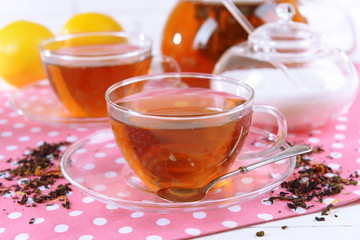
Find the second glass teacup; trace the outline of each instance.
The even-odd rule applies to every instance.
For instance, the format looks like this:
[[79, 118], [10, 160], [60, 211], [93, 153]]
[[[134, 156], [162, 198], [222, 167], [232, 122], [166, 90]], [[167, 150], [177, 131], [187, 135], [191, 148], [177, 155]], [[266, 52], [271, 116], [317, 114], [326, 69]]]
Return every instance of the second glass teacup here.
[[117, 32], [94, 32], [92, 33], [81, 33], [66, 35], [61, 35], [45, 41], [40, 44], [40, 48], [41, 56], [46, 73], [51, 85], [59, 99], [72, 116], [82, 118], [103, 117], [107, 117], [106, 103], [104, 96], [106, 89], [113, 84], [125, 79], [137, 76], [148, 74], [151, 70], [153, 62], [157, 61], [162, 64], [164, 72], [179, 72], [180, 69], [177, 63], [169, 57], [163, 56], [158, 56], [154, 58], [152, 54], [152, 40], [139, 33]]
[[[105, 96], [108, 106], [109, 116], [113, 133], [123, 156], [137, 176], [150, 188], [154, 190], [171, 187], [200, 188], [211, 180], [227, 172], [240, 154], [242, 159], [247, 158], [256, 158], [268, 155], [279, 149], [283, 145], [287, 131], [286, 123], [282, 114], [272, 107], [266, 106], [254, 105], [254, 90], [249, 86], [239, 81], [229, 78], [214, 75], [190, 73], [163, 74], [149, 75], [128, 79], [115, 84], [108, 89]], [[250, 129], [253, 111], [265, 112], [275, 117], [278, 123], [278, 130], [274, 144], [258, 152], [240, 152]], [[185, 84], [189, 82], [196, 82], [197, 85]]]

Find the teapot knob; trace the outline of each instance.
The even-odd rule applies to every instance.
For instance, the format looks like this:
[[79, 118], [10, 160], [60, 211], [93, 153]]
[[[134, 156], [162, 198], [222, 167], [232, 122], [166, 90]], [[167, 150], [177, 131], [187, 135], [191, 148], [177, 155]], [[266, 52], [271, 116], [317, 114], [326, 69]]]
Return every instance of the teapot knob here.
[[295, 14], [295, 9], [293, 5], [288, 3], [280, 3], [282, 4], [278, 4], [276, 8], [276, 13], [278, 17], [279, 21], [277, 22], [282, 23], [289, 23], [292, 19]]

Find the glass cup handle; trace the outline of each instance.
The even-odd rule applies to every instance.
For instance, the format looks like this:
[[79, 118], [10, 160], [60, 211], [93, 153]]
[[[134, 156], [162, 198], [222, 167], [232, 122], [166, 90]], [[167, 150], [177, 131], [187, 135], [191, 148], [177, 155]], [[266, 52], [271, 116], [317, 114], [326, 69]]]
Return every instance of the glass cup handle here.
[[[255, 151], [241, 152], [238, 157], [238, 160], [251, 159], [258, 158], [271, 155], [272, 154], [278, 150], [284, 143], [286, 138], [287, 132], [287, 125], [285, 117], [282, 114], [277, 108], [271, 106], [263, 105], [255, 105], [254, 107], [254, 111], [258, 112], [267, 113], [271, 115], [276, 119], [278, 127], [277, 133], [275, 134], [270, 134], [269, 140], [273, 142], [273, 143], [268, 146], [265, 150], [257, 151]], [[257, 128], [251, 127], [253, 132], [259, 132], [264, 131]]]
[[[164, 55], [153, 55], [150, 67], [149, 74], [154, 75], [164, 74], [168, 73], [172, 73], [176, 72], [177, 73], [181, 72], [181, 69], [179, 65], [176, 60], [171, 57]], [[167, 88], [165, 87], [173, 88], [186, 87], [186, 85], [182, 82], [180, 77], [176, 77], [172, 78], [166, 79], [161, 79], [161, 78], [156, 81], [147, 82], [142, 88], [142, 91], [153, 91], [158, 89], [159, 88]]]
[[181, 72], [181, 69], [179, 65], [176, 60], [169, 56], [163, 55], [153, 55], [152, 58], [152, 60], [150, 68], [150, 72], [151, 74], [155, 74], [171, 72]]

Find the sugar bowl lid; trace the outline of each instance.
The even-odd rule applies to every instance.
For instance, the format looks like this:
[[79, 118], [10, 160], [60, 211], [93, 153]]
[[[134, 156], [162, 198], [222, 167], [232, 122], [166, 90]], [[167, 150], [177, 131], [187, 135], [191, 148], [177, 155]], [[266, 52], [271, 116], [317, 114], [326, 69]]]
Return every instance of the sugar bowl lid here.
[[295, 11], [293, 5], [286, 3], [282, 3], [277, 6], [276, 11], [278, 18], [277, 22], [268, 23], [261, 26], [254, 30], [248, 37], [248, 45], [257, 53], [268, 55], [276, 55], [280, 57], [287, 57], [303, 55], [311, 55], [316, 53], [320, 50], [321, 44], [321, 39], [319, 34], [317, 33], [306, 24], [292, 21]]

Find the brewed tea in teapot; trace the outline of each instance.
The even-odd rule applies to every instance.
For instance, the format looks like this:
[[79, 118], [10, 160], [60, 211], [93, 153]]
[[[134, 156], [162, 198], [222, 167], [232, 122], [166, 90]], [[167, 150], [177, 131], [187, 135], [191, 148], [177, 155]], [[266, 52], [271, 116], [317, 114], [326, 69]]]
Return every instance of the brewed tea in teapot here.
[[[225, 7], [221, 0], [180, 0], [175, 6], [168, 19], [163, 31], [162, 48], [163, 54], [173, 57], [179, 64], [182, 70], [186, 72], [198, 72], [211, 73], [220, 56], [230, 47], [240, 42], [246, 41], [248, 37], [248, 33], [241, 27], [235, 19]], [[255, 28], [265, 23], [272, 22], [277, 20], [275, 12], [276, 4], [282, 2], [291, 2], [295, 7], [296, 12], [293, 20], [305, 23], [308, 22], [299, 9], [301, 9], [297, 0], [235, 0], [234, 2], [239, 9], [251, 23]]]

